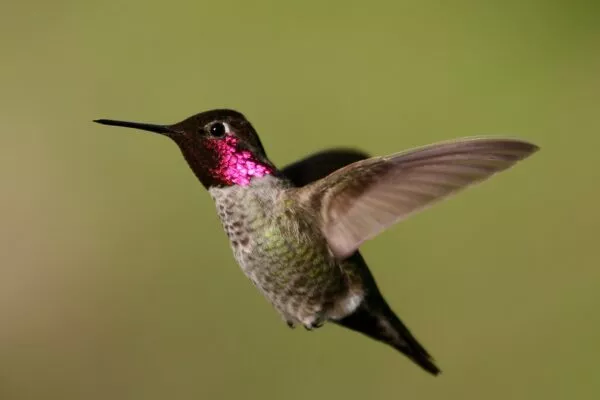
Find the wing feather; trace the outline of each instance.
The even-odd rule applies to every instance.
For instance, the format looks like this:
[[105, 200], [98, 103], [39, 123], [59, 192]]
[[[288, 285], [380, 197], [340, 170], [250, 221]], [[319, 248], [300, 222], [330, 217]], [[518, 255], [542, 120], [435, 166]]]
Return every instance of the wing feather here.
[[344, 258], [353, 253], [360, 244], [376, 235], [391, 225], [426, 207], [463, 189], [486, 179], [498, 172], [505, 170], [538, 150], [537, 146], [523, 141], [507, 139], [464, 139], [456, 141], [440, 143], [402, 153], [366, 159], [344, 167], [317, 181], [300, 189], [302, 198], [313, 206], [319, 207], [321, 211], [322, 230], [332, 250], [337, 257]]

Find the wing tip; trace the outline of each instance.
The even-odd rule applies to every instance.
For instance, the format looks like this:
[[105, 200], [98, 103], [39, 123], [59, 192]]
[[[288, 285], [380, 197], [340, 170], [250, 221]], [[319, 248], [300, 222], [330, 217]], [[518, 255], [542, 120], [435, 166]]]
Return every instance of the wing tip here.
[[456, 144], [469, 144], [475, 147], [464, 148], [464, 151], [482, 150], [485, 152], [489, 151], [493, 153], [498, 152], [507, 156], [514, 157], [514, 161], [522, 160], [532, 155], [540, 150], [540, 146], [528, 141], [520, 139], [507, 137], [481, 136], [479, 137], [475, 136], [456, 140]]
[[529, 157], [540, 150], [539, 146], [533, 143], [527, 141], [516, 139], [505, 139], [498, 142], [501, 151], [505, 151], [514, 157], [514, 161], [520, 161]]
[[537, 152], [541, 149], [541, 147], [533, 143], [526, 141], [520, 141], [521, 144], [529, 154], [529, 155], [533, 154]]
[[519, 139], [500, 139], [501, 143], [512, 149], [522, 151], [523, 153], [532, 154], [540, 150], [539, 146], [531, 142]]

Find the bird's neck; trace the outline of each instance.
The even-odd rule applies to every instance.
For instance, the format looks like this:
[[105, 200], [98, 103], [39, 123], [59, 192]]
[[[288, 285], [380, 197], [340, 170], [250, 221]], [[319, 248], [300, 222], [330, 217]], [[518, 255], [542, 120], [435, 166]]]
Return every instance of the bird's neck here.
[[208, 189], [211, 196], [217, 205], [221, 219], [225, 219], [232, 214], [258, 214], [265, 213], [271, 216], [278, 208], [278, 202], [282, 193], [290, 189], [291, 185], [289, 181], [276, 175], [266, 175], [263, 177], [255, 178], [247, 185], [215, 186]]
[[206, 141], [203, 151], [192, 151], [188, 148], [182, 149], [186, 160], [198, 178], [207, 188], [215, 187], [248, 186], [252, 180], [264, 177], [268, 175], [278, 175], [277, 169], [264, 155], [255, 153], [240, 145], [239, 139], [231, 137]]
[[227, 137], [222, 140], [215, 141], [210, 144], [215, 145], [216, 163], [213, 174], [226, 185], [234, 185], [247, 186], [253, 178], [260, 178], [275, 172], [275, 168], [267, 159], [239, 146], [237, 137]]

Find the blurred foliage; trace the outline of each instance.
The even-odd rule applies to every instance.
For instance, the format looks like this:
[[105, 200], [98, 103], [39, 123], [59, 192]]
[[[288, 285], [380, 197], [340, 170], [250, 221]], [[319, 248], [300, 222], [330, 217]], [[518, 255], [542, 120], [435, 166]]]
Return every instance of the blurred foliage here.
[[[599, 106], [600, 102], [599, 3], [591, 1], [388, 2], [376, 1], [294, 2], [258, 1], [166, 2], [141, 0], [90, 2], [32, 0], [6, 3], [0, 16], [1, 69], [0, 200], [0, 399], [303, 399], [307, 398], [384, 399], [597, 399], [600, 395], [597, 360], [600, 345], [600, 279], [597, 240], [600, 223]], [[90, 120], [101, 117], [169, 123], [203, 110], [224, 106], [239, 109], [255, 124], [273, 160], [281, 165], [328, 146], [346, 145], [381, 154], [457, 137], [487, 134], [516, 136], [541, 145], [542, 151], [510, 171], [397, 226], [364, 246], [363, 251], [389, 301], [438, 361], [445, 374], [435, 380], [390, 348], [329, 325], [316, 332], [290, 331], [236, 266], [210, 199], [188, 169], [175, 146], [162, 137], [93, 125]]]

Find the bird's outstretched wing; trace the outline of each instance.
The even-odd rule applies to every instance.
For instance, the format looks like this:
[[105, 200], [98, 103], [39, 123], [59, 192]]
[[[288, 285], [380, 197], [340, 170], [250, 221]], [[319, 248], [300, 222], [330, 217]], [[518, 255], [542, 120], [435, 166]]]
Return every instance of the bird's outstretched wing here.
[[483, 138], [479, 139], [464, 139], [436, 144], [388, 156], [371, 158], [353, 163], [332, 173], [326, 177], [299, 189], [300, 198], [309, 206], [321, 209], [322, 230], [334, 254], [341, 259], [349, 256], [365, 241], [373, 237], [391, 225], [432, 204], [471, 185], [482, 181], [496, 173], [505, 170], [538, 150], [537, 146], [520, 140]]
[[336, 148], [318, 152], [284, 167], [281, 172], [297, 187], [301, 187], [325, 177], [335, 171], [347, 165], [371, 157], [367, 154], [357, 150], [341, 148]]

